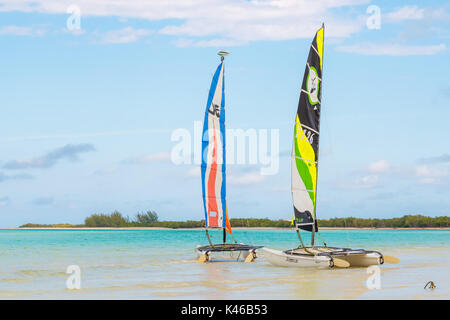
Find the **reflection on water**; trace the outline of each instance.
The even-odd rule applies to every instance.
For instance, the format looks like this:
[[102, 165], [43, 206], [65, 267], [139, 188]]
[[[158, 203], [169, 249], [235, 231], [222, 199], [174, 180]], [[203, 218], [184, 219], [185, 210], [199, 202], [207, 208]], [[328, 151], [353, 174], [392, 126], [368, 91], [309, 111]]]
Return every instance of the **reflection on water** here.
[[[449, 253], [450, 231], [411, 231], [379, 230], [323, 231], [323, 236], [334, 245], [346, 245], [349, 240], [356, 247], [375, 249], [400, 258], [400, 264], [381, 266], [381, 290], [369, 290], [364, 286], [369, 275], [365, 269], [338, 269], [326, 270], [274, 267], [261, 256], [253, 263], [212, 263], [200, 264], [196, 262], [195, 246], [205, 242], [203, 232], [199, 230], [120, 230], [97, 231], [67, 230], [60, 231], [24, 230], [0, 230], [0, 299], [196, 299], [384, 299], [450, 299]], [[244, 241], [251, 239], [253, 244], [287, 249], [297, 245], [295, 234], [287, 230], [236, 230], [235, 237]], [[78, 265], [81, 269], [81, 290], [66, 290], [66, 268], [70, 265]], [[424, 284], [431, 280], [438, 286], [433, 290], [423, 290]]]

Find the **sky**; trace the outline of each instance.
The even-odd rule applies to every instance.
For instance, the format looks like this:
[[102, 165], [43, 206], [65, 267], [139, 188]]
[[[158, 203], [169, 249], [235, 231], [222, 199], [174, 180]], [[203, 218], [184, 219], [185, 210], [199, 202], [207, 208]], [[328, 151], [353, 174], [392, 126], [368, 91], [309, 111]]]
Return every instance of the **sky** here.
[[290, 187], [290, 154], [296, 109], [309, 47], [316, 30], [325, 22], [324, 64], [317, 206], [318, 218], [346, 217], [350, 216], [385, 218], [407, 214], [449, 215], [450, 199], [450, 80], [450, 6], [447, 1], [281, 0], [260, 1], [176, 0], [169, 1], [119, 0], [45, 0], [0, 0], [0, 107], [0, 227], [16, 227], [25, 223], [82, 223], [89, 214], [117, 211], [132, 217], [140, 211], [155, 210], [162, 220], [198, 220], [204, 218], [200, 176], [197, 163], [174, 163], [172, 154], [178, 142], [173, 139], [174, 132], [189, 132], [194, 146], [194, 129], [203, 119], [211, 78], [220, 61], [216, 54], [221, 48], [230, 51], [225, 62], [226, 129], [277, 132], [279, 169], [273, 174], [261, 174], [262, 162], [230, 163], [227, 167], [227, 204], [230, 217], [290, 219], [293, 211]]

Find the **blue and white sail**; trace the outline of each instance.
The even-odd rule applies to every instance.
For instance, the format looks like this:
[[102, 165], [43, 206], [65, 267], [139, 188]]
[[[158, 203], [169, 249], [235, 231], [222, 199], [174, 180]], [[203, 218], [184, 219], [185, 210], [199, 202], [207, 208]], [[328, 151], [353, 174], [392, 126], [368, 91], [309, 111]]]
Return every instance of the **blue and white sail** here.
[[206, 225], [206, 227], [212, 227], [225, 228], [231, 234], [231, 228], [228, 223], [226, 200], [226, 171], [225, 134], [225, 106], [224, 83], [224, 62], [223, 55], [219, 53], [222, 57], [222, 61], [217, 68], [212, 80], [206, 107], [202, 138], [202, 162], [201, 166], [202, 188]]

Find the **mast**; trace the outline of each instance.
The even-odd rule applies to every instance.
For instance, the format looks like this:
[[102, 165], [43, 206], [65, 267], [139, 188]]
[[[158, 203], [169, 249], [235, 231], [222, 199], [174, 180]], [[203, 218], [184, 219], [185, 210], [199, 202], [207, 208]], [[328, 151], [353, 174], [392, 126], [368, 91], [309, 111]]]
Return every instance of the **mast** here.
[[[317, 224], [317, 213], [316, 215], [317, 209], [317, 198], [318, 188], [316, 188], [316, 194], [315, 192], [316, 200], [316, 204], [314, 208], [314, 212], [315, 222], [313, 226], [312, 233], [311, 246], [314, 247], [315, 237], [316, 228]], [[317, 140], [318, 144], [317, 149], [317, 165], [316, 163], [317, 169], [317, 180], [318, 182], [319, 165], [319, 161], [318, 161], [320, 141], [320, 135], [318, 135]], [[323, 40], [325, 37], [325, 30], [324, 23], [322, 23]], [[322, 85], [320, 89], [320, 102], [322, 102], [321, 96], [322, 97], [323, 82], [322, 80]], [[323, 61], [324, 51], [322, 48], [322, 53], [321, 62], [323, 66]], [[319, 121], [318, 126], [319, 130], [318, 130], [320, 133], [320, 123]], [[323, 81], [323, 68], [322, 71], [322, 78], [321, 78]]]
[[[221, 58], [221, 62], [224, 63], [224, 59], [229, 53], [223, 50], [220, 50], [218, 53], [218, 54]], [[226, 228], [227, 227], [223, 228], [223, 242], [225, 245], [226, 241]], [[227, 213], [226, 215], [226, 220], [228, 220]]]

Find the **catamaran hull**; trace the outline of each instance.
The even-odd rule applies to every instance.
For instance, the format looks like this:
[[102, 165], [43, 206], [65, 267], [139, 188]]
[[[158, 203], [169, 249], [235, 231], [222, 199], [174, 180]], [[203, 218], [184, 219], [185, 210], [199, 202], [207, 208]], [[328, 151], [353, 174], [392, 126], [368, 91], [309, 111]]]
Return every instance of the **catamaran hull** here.
[[207, 261], [210, 262], [241, 262], [245, 260], [246, 258], [250, 253], [250, 252], [246, 250], [232, 251], [227, 251], [217, 252], [219, 251], [205, 253], [198, 250], [196, 250], [197, 256], [199, 259], [202, 255], [207, 254], [208, 256]]
[[383, 263], [383, 259], [381, 255], [373, 252], [373, 253], [360, 254], [341, 256], [335, 256], [340, 259], [347, 261], [350, 265], [350, 267], [368, 267], [374, 265], [379, 265]]
[[[252, 246], [240, 244], [230, 244], [224, 245], [218, 244], [220, 245], [206, 246], [199, 246], [196, 248], [197, 258], [204, 256], [206, 257], [205, 262], [233, 262], [252, 261], [257, 258], [256, 250], [262, 247], [260, 246]], [[249, 255], [253, 255], [250, 260]]]
[[350, 250], [334, 253], [330, 253], [327, 255], [315, 255], [299, 254], [291, 253], [296, 250], [283, 251], [266, 248], [262, 248], [265, 259], [274, 265], [285, 267], [306, 267], [329, 268], [335, 267], [333, 259], [335, 258], [346, 261], [350, 264], [350, 267], [367, 267], [373, 265], [378, 265], [384, 262], [381, 253], [370, 251], [363, 253], [358, 253], [359, 250]]
[[265, 259], [275, 266], [288, 267], [309, 267], [324, 268], [328, 268], [332, 267], [333, 263], [331, 258], [324, 256], [311, 256], [295, 255], [287, 254], [283, 251], [266, 248], [262, 248]]

